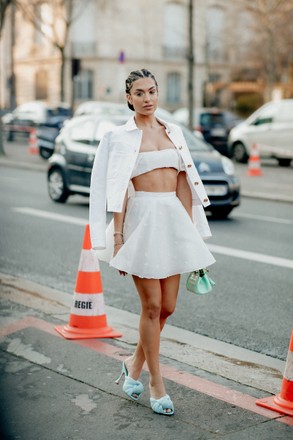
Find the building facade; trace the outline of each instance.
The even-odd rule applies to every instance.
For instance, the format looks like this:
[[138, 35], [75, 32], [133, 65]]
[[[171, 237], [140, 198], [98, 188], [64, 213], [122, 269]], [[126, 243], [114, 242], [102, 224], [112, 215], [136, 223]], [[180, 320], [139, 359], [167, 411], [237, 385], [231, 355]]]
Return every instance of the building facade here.
[[[74, 101], [75, 105], [84, 100], [103, 100], [120, 102], [124, 100], [124, 81], [130, 71], [144, 67], [152, 71], [158, 79], [161, 106], [172, 110], [187, 104], [188, 50], [188, 12], [189, 0], [170, 1], [166, 0], [77, 0], [73, 2], [72, 23], [68, 31], [68, 36], [65, 48], [64, 83], [64, 100], [68, 102]], [[32, 99], [44, 99], [53, 103], [60, 101], [61, 92], [60, 88], [61, 60], [60, 52], [52, 43], [53, 32], [47, 24], [53, 20], [61, 35], [63, 23], [58, 23], [58, 18], [51, 9], [49, 0], [38, 12], [39, 28], [34, 27], [25, 17], [22, 11], [16, 10], [14, 42], [14, 69], [16, 80], [17, 105]], [[196, 0], [193, 8], [194, 30], [193, 34], [195, 67], [194, 72], [194, 87], [195, 105], [202, 105], [203, 89], [206, 78], [206, 30], [205, 21], [206, 1]], [[1, 95], [2, 105], [7, 106], [8, 97], [7, 84], [10, 72], [10, 58], [8, 41], [11, 37], [10, 19], [7, 24], [2, 40], [1, 52], [6, 54], [1, 79]], [[79, 70], [72, 73], [72, 67]]]
[[[11, 73], [14, 72], [16, 87], [16, 104], [36, 99], [42, 99], [54, 104], [63, 100], [75, 107], [81, 102], [92, 100], [124, 102], [124, 81], [130, 71], [145, 67], [154, 72], [159, 84], [160, 106], [172, 111], [188, 104], [189, 7], [192, 0], [64, 0], [63, 5], [72, 6], [70, 27], [65, 25], [64, 10], [52, 10], [50, 0], [38, 3], [38, 7], [33, 8], [34, 2], [25, 1], [28, 8], [15, 10], [15, 18], [8, 14], [0, 44], [0, 103], [2, 108], [11, 107]], [[194, 67], [193, 86], [195, 107], [214, 106], [233, 108], [238, 97], [244, 94], [265, 94], [265, 80], [259, 73], [257, 58], [252, 60], [246, 50], [251, 46], [251, 16], [239, 11], [239, 3], [232, 0], [193, 0], [193, 23]], [[292, 78], [288, 73], [286, 97], [290, 97]], [[26, 9], [31, 8], [29, 15]]]

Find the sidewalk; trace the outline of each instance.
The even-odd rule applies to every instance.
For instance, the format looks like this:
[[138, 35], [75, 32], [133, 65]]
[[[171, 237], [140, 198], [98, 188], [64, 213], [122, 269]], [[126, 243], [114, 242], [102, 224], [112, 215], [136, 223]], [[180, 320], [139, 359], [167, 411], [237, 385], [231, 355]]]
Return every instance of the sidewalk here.
[[[279, 201], [293, 203], [293, 164], [289, 167], [279, 167], [276, 160], [262, 160], [262, 166], [263, 176], [253, 177], [247, 175], [248, 165], [235, 163], [235, 170], [241, 181], [241, 191], [242, 197], [247, 197], [268, 200]], [[23, 138], [22, 141], [14, 142], [5, 142], [4, 148], [6, 156], [0, 158], [0, 166], [8, 166], [32, 169], [38, 170], [46, 172], [48, 162], [37, 155], [32, 155], [28, 153], [28, 139]]]
[[138, 337], [137, 328], [138, 316], [110, 307], [106, 308], [108, 324], [124, 334], [120, 339], [65, 340], [55, 331], [54, 327], [68, 322], [72, 296], [16, 277], [0, 274], [1, 325], [0, 329], [1, 363], [1, 418], [6, 430], [6, 439], [43, 440], [101, 440], [132, 439], [205, 440], [212, 439], [235, 440], [287, 440], [293, 436], [293, 418], [261, 408], [255, 404], [256, 399], [277, 393], [280, 389], [284, 363], [275, 359], [212, 340], [168, 325], [162, 337], [161, 358], [161, 368], [168, 392], [174, 401], [175, 413], [174, 417], [165, 417], [154, 414], [149, 406], [148, 377], [146, 370], [141, 376], [146, 389], [138, 402], [132, 402], [114, 382], [120, 372], [121, 360], [131, 354]]

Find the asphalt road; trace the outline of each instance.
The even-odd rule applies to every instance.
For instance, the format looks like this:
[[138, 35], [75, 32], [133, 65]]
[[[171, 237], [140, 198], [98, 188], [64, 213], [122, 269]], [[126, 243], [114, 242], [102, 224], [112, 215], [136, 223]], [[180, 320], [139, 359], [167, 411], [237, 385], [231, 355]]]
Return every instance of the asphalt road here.
[[[200, 334], [282, 359], [286, 359], [292, 324], [293, 298], [292, 256], [293, 220], [292, 204], [248, 199], [243, 199], [242, 206], [235, 211], [227, 221], [210, 221], [213, 237], [208, 243], [217, 260], [211, 272], [217, 284], [213, 294], [203, 297], [196, 297], [186, 291], [184, 287], [186, 276], [182, 276], [180, 294], [176, 313], [169, 319], [170, 324], [190, 330]], [[47, 286], [70, 293], [74, 292], [75, 282], [85, 226], [88, 216], [88, 199], [80, 197], [72, 197], [66, 205], [54, 204], [48, 197], [46, 187], [46, 178], [44, 172], [1, 167], [0, 181], [1, 189], [1, 232], [0, 239], [1, 259], [0, 271], [6, 273], [20, 276]], [[104, 263], [100, 263], [106, 304], [139, 314], [139, 302], [130, 277], [124, 278]]]

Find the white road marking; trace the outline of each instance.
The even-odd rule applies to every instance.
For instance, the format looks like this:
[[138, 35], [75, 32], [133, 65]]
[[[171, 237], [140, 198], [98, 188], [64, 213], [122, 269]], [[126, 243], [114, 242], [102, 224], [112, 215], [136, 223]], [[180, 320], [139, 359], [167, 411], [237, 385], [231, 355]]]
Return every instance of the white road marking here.
[[293, 260], [263, 254], [247, 251], [235, 249], [217, 245], [208, 245], [209, 251], [225, 255], [240, 258], [252, 261], [256, 261], [261, 263], [284, 267], [293, 269]]
[[66, 223], [68, 223], [85, 226], [88, 222], [88, 221], [83, 219], [65, 215], [50, 212], [36, 209], [32, 208], [23, 207], [14, 207], [13, 210], [20, 213], [29, 215], [58, 221]]
[[[247, 251], [216, 245], [208, 244], [210, 251], [220, 254], [257, 262], [266, 264], [270, 264], [275, 266], [279, 266], [293, 269], [293, 260], [268, 255], [264, 254]], [[16, 207], [12, 210], [24, 214], [48, 219], [58, 221], [65, 223], [69, 223], [84, 226], [89, 222], [84, 219], [69, 216], [36, 209], [32, 208], [24, 207]]]
[[242, 213], [233, 213], [233, 217], [243, 218], [247, 218], [249, 219], [263, 221], [277, 223], [291, 225], [293, 224], [293, 220], [266, 216], [257, 215]]

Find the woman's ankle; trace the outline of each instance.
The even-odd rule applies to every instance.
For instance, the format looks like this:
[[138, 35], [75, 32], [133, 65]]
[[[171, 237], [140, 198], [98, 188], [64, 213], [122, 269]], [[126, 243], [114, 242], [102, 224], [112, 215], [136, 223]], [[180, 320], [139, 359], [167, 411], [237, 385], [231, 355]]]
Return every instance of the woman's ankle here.
[[150, 377], [149, 386], [150, 390], [150, 394], [152, 398], [158, 399], [166, 395], [166, 392], [163, 380], [161, 376], [157, 376], [159, 377]]
[[140, 376], [142, 370], [143, 364], [141, 366], [141, 363], [137, 362], [134, 355], [133, 355], [128, 358], [125, 361], [126, 366], [129, 373], [129, 376], [135, 380], [138, 380]]

